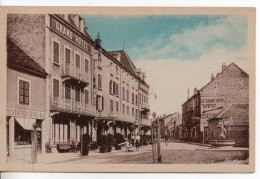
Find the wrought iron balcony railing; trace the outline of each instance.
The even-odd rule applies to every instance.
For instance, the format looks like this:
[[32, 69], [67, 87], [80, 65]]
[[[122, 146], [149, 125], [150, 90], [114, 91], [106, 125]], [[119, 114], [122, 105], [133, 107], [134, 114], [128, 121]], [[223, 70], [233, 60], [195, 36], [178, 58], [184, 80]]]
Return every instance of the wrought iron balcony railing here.
[[50, 100], [51, 110], [64, 111], [64, 112], [73, 113], [79, 114], [86, 115], [96, 116], [96, 113], [95, 106], [87, 104], [81, 101], [75, 101], [75, 100], [58, 97], [52, 97]]

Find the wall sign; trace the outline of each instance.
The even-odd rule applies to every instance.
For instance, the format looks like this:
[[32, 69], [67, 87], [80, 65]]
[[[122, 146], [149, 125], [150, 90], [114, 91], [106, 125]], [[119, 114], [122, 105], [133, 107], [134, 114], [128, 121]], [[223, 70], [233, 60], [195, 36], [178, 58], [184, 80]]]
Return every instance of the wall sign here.
[[210, 118], [212, 117], [219, 112], [225, 108], [226, 100], [225, 101], [225, 96], [212, 96], [210, 97], [201, 97], [201, 117], [204, 118]]
[[84, 38], [84, 37], [78, 35], [69, 28], [64, 25], [55, 19], [56, 18], [51, 17], [50, 20], [50, 25], [51, 29], [52, 29], [56, 32], [70, 40], [86, 50], [86, 51], [90, 53], [91, 49], [91, 48], [90, 44], [85, 41]]
[[45, 119], [45, 114], [44, 112], [34, 111], [21, 109], [15, 108], [11, 108], [7, 107], [6, 110], [7, 116], [11, 116], [24, 118], [39, 119]]

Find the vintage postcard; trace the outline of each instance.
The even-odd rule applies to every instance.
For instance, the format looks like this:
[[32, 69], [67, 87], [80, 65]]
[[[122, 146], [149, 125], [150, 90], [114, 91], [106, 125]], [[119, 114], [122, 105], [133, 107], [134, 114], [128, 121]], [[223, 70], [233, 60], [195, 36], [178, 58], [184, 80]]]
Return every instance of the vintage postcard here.
[[191, 8], [127, 7], [1, 7], [0, 17], [1, 27], [1, 68], [0, 72], [2, 85], [1, 92], [0, 148], [1, 154], [0, 171], [70, 172], [239, 172], [254, 172], [255, 158], [255, 8]]

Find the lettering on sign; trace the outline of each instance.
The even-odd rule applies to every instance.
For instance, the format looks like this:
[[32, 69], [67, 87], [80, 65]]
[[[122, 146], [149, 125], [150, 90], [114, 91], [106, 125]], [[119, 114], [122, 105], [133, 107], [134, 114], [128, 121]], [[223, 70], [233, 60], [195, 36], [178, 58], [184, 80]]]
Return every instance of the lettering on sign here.
[[225, 108], [225, 96], [212, 96], [210, 97], [201, 97], [201, 117], [204, 118], [210, 118], [212, 117], [219, 112]]
[[25, 118], [40, 119], [44, 119], [45, 117], [45, 116], [44, 112], [34, 111], [27, 110], [14, 108], [6, 108], [6, 110], [7, 116], [11, 116]]
[[91, 49], [91, 47], [89, 43], [86, 43], [88, 42], [84, 40], [84, 37], [82, 37], [79, 35], [78, 35], [67, 27], [58, 21], [54, 18], [51, 17], [50, 21], [50, 25], [51, 29], [65, 37], [78, 45], [83, 48], [88, 52], [90, 53]]
[[230, 131], [244, 131], [249, 129], [249, 126], [247, 125], [240, 125], [236, 126], [232, 126], [230, 127]]

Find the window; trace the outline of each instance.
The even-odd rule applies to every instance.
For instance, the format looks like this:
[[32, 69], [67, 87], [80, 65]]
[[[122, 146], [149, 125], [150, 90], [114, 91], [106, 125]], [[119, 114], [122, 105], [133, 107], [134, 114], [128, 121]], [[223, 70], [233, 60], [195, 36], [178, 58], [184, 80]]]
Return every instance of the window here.
[[59, 49], [59, 43], [55, 41], [53, 41], [53, 63], [55, 64], [59, 64], [59, 58], [60, 54]]
[[110, 111], [113, 112], [113, 100], [110, 100]]
[[116, 102], [116, 112], [119, 112], [119, 104], [120, 103]]
[[102, 87], [102, 78], [101, 74], [98, 74], [98, 89], [100, 89], [101, 91]]
[[53, 97], [59, 97], [59, 80], [55, 79], [53, 79]]
[[89, 104], [89, 91], [87, 90], [85, 90], [85, 103], [88, 104]]
[[129, 103], [129, 90], [127, 88], [127, 100]]
[[122, 105], [123, 111], [122, 109], [124, 115], [125, 111], [125, 104]]
[[134, 108], [132, 108], [132, 116], [134, 116]]
[[132, 93], [132, 104], [134, 104], [134, 93]]
[[116, 84], [116, 96], [119, 97], [119, 84]]
[[96, 105], [96, 109], [100, 111], [104, 110], [104, 100], [103, 96], [97, 95], [96, 99], [97, 97], [96, 102], [97, 100]]
[[117, 94], [116, 93], [116, 84], [117, 83], [113, 82], [113, 95]]
[[80, 89], [79, 88], [75, 88], [75, 99], [76, 101], [80, 101]]
[[86, 58], [85, 61], [85, 72], [87, 72], [88, 74], [89, 68], [89, 62]]
[[136, 118], [138, 118], [138, 110], [136, 109], [135, 115], [136, 113]]
[[129, 106], [127, 106], [127, 113], [129, 116]]
[[125, 100], [125, 89], [126, 88], [122, 87], [122, 94], [123, 98], [122, 96], [123, 100]]
[[70, 59], [71, 53], [70, 49], [66, 48], [65, 49], [65, 62], [66, 64], [70, 64]]
[[138, 95], [136, 95], [136, 105], [138, 105]]
[[113, 95], [113, 82], [114, 81], [110, 80], [109, 88], [110, 90], [110, 94]]
[[141, 103], [141, 94], [139, 94], [140, 100], [140, 105]]
[[28, 106], [29, 102], [29, 82], [23, 81], [24, 80], [19, 80], [19, 103], [22, 104], [27, 104]]
[[70, 85], [66, 84], [65, 85], [65, 98], [67, 99], [71, 99], [71, 90]]
[[78, 54], [75, 55], [76, 63], [76, 68], [80, 68], [80, 55]]

